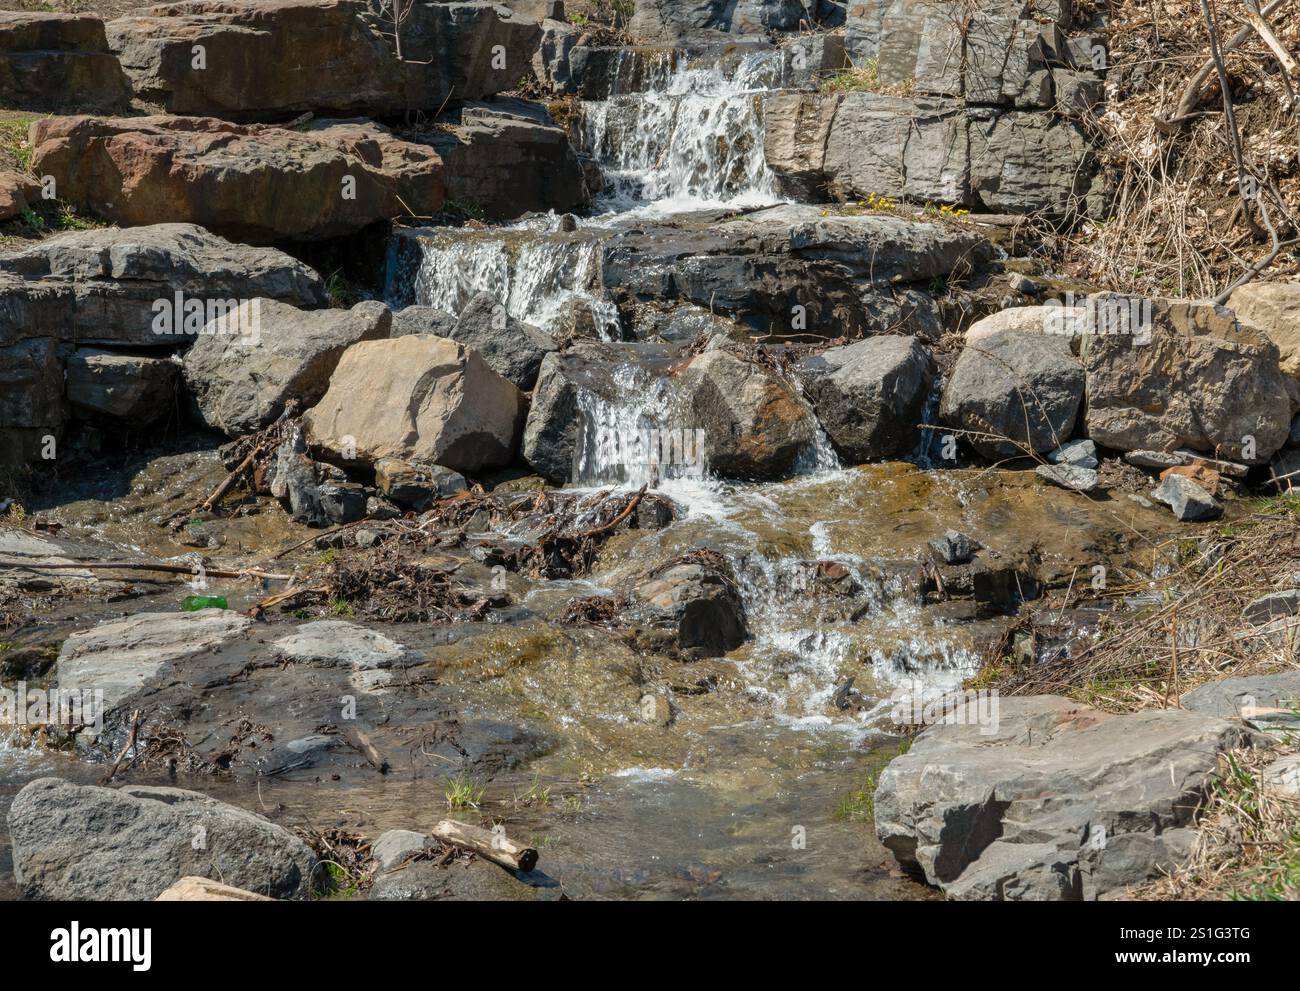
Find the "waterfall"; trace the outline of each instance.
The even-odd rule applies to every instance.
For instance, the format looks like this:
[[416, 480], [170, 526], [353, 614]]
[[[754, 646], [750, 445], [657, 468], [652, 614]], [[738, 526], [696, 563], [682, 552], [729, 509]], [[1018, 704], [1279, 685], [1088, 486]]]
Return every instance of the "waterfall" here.
[[418, 238], [420, 255], [413, 282], [413, 302], [458, 314], [476, 293], [487, 292], [504, 303], [509, 316], [549, 331], [559, 331], [571, 317], [574, 305], [587, 311], [599, 337], [608, 341], [620, 338], [617, 308], [603, 296], [600, 275], [601, 242], [597, 239], [561, 236], [531, 222], [491, 232], [468, 232], [456, 229]]
[[721, 204], [758, 205], [778, 202], [775, 177], [765, 162], [762, 116], [763, 70], [773, 62], [773, 53], [747, 54], [730, 78], [720, 67], [692, 68], [683, 63], [656, 87], [635, 95], [620, 95], [584, 104], [583, 131], [587, 151], [600, 161], [607, 183], [602, 205], [611, 210], [623, 210], [650, 203], [669, 211]]

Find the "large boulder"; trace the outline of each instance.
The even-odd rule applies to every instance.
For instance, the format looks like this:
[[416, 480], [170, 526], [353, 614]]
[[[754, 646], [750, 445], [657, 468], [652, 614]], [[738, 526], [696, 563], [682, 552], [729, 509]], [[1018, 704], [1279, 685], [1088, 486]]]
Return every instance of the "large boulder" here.
[[1280, 369], [1278, 348], [1262, 331], [1248, 324], [1238, 323], [1231, 311], [1213, 304], [1171, 300], [1154, 300], [1149, 315], [1138, 309], [1138, 332], [1090, 335], [1084, 361], [1087, 374], [1087, 434], [1099, 444], [1120, 450], [1172, 451], [1183, 447], [1250, 464], [1264, 463], [1287, 442], [1295, 401], [1295, 385]]
[[795, 31], [808, 14], [803, 4], [795, 0], [672, 0], [649, 0], [636, 4], [627, 30], [639, 41], [671, 45], [720, 40], [734, 40], [735, 36], [764, 38], [772, 31]]
[[329, 460], [348, 465], [367, 465], [382, 457], [437, 464], [468, 474], [508, 464], [514, 455], [525, 404], [517, 387], [493, 371], [478, 353], [447, 339], [424, 336], [410, 336], [380, 341], [365, 341], [346, 350], [320, 403], [305, 416], [309, 443]]
[[86, 345], [172, 346], [191, 340], [213, 317], [254, 298], [272, 299], [303, 307], [323, 306], [327, 301], [322, 280], [314, 271], [279, 250], [233, 243], [190, 224], [159, 224], [122, 230], [110, 228], [68, 232], [0, 256], [0, 347], [17, 340], [40, 337]]
[[177, 788], [128, 786], [119, 789], [78, 785], [51, 776], [30, 782], [14, 798], [6, 819], [12, 844], [14, 876], [21, 897], [34, 900], [153, 900], [183, 877], [211, 877], [258, 894], [285, 899], [306, 899], [311, 891], [318, 860], [307, 845], [291, 832], [256, 815], [198, 793]]
[[391, 5], [353, 0], [190, 0], [156, 7], [107, 23], [108, 42], [130, 79], [136, 96], [173, 114], [209, 115], [237, 121], [272, 120], [304, 112], [379, 115], [440, 110], [449, 98], [477, 99], [513, 88], [528, 73], [542, 33], [538, 23], [491, 2], [404, 4], [400, 61], [394, 48]]
[[919, 871], [951, 898], [966, 900], [1090, 900], [1155, 877], [1188, 857], [1195, 839], [1193, 816], [1216, 771], [1219, 754], [1249, 744], [1243, 725], [1175, 708], [1117, 716], [1056, 696], [957, 700], [939, 724], [927, 726], [906, 754], [894, 760], [880, 776], [874, 800], [876, 832], [902, 866]]
[[921, 438], [921, 425], [934, 374], [934, 366], [928, 350], [913, 338], [897, 336], [878, 336], [850, 345], [830, 349], [802, 360], [797, 368], [821, 424], [842, 459], [853, 464], [901, 456], [915, 449]]
[[582, 168], [565, 129], [556, 124], [542, 105], [515, 99], [470, 102], [461, 109], [458, 123], [430, 133], [427, 140], [443, 161], [448, 198], [481, 212], [486, 219], [513, 219], [530, 212], [569, 212], [586, 207], [590, 198]]
[[64, 375], [57, 342], [49, 338], [36, 338], [0, 347], [0, 464], [23, 464], [50, 454], [48, 437], [57, 442], [68, 414], [64, 394]]
[[383, 304], [366, 300], [349, 309], [302, 310], [270, 300], [255, 300], [242, 305], [250, 320], [256, 319], [257, 333], [248, 337], [222, 333], [219, 323], [207, 327], [184, 357], [184, 376], [203, 422], [232, 436], [254, 432], [279, 418], [289, 400], [297, 400], [300, 411], [315, 405], [326, 392], [333, 372], [347, 348], [359, 342], [389, 337], [391, 314]]
[[943, 390], [939, 414], [944, 423], [968, 433], [965, 438], [983, 456], [993, 459], [1024, 456], [1053, 450], [1071, 438], [1084, 392], [1084, 372], [1064, 337], [1001, 331], [964, 347]]
[[80, 109], [112, 110], [125, 106], [130, 97], [130, 88], [116, 59], [108, 50], [104, 24], [97, 16], [74, 14], [0, 11], [0, 91], [7, 107], [46, 110], [68, 106]]
[[1280, 366], [1284, 374], [1294, 379], [1300, 379], [1300, 283], [1269, 283], [1251, 282], [1234, 289], [1227, 303], [1239, 320], [1257, 326], [1278, 348]]
[[508, 315], [505, 305], [489, 293], [480, 293], [462, 310], [455, 325], [446, 336], [478, 351], [494, 370], [523, 390], [530, 390], [535, 385], [541, 364], [546, 355], [556, 349], [555, 341], [547, 334]]
[[790, 473], [801, 455], [810, 450], [817, 437], [817, 421], [796, 386], [784, 377], [720, 348], [712, 348], [694, 357], [677, 378], [671, 417], [676, 427], [703, 432], [703, 457], [708, 469], [728, 479], [775, 479]]
[[141, 427], [153, 424], [175, 409], [178, 367], [169, 359], [111, 352], [100, 349], [79, 349], [68, 358], [66, 365], [67, 394], [73, 408], [81, 417], [94, 422], [99, 416], [132, 427]]
[[164, 221], [194, 223], [241, 241], [266, 243], [284, 239], [320, 239], [354, 232], [372, 223], [406, 215], [429, 216], [442, 206], [441, 162], [431, 148], [400, 141], [378, 126], [354, 124], [303, 132], [259, 125], [243, 126], [203, 117], [96, 118], [72, 117], [41, 120], [31, 129], [36, 172], [54, 177], [60, 198], [121, 227]]

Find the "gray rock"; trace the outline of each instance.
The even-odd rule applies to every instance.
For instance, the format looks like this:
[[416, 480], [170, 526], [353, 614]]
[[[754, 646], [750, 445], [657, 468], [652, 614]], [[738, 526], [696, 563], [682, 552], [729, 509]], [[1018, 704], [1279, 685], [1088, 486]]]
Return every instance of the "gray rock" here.
[[1169, 507], [1180, 521], [1198, 521], [1218, 518], [1222, 513], [1222, 507], [1212, 495], [1191, 479], [1181, 475], [1169, 475], [1150, 494], [1150, 498]]
[[1294, 798], [1300, 798], [1300, 754], [1291, 754], [1280, 758], [1262, 769], [1259, 774], [1264, 789]]
[[762, 37], [773, 31], [793, 31], [808, 16], [804, 6], [796, 0], [668, 0], [646, 0], [637, 4], [627, 27], [634, 38], [650, 43], [674, 45], [685, 42], [699, 43], [708, 40], [728, 40], [736, 35]]
[[1053, 464], [1060, 464], [1071, 465], [1087, 469], [1096, 469], [1099, 463], [1096, 454], [1096, 444], [1092, 441], [1084, 438], [1067, 443], [1047, 454], [1048, 460]]
[[1084, 371], [1071, 353], [1067, 340], [1049, 335], [1018, 334], [1004, 331], [989, 336], [963, 350], [943, 391], [940, 414], [946, 424], [977, 434], [994, 435], [968, 438], [973, 447], [988, 459], [1012, 457], [1053, 450], [1070, 438], [1083, 397]]
[[523, 390], [531, 390], [536, 383], [541, 363], [546, 354], [557, 349], [554, 340], [547, 334], [508, 315], [504, 303], [485, 291], [474, 296], [461, 312], [454, 328], [445, 335], [478, 351], [494, 370]]
[[968, 563], [980, 545], [977, 541], [965, 534], [955, 530], [947, 530], [941, 537], [932, 539], [928, 542], [928, 546], [942, 563], [949, 565], [958, 565]]
[[388, 338], [392, 316], [383, 304], [366, 300], [348, 310], [332, 309], [306, 311], [269, 300], [257, 300], [241, 308], [258, 331], [253, 335], [224, 333], [220, 321], [207, 326], [184, 357], [185, 380], [195, 399], [199, 415], [207, 425], [233, 436], [254, 432], [278, 419], [289, 400], [297, 400], [299, 412], [316, 404], [326, 392], [331, 376], [346, 349], [359, 341]]
[[1037, 282], [1020, 273], [1013, 272], [1008, 277], [1008, 286], [1015, 291], [1028, 295], [1037, 295], [1043, 291], [1043, 287]]
[[1194, 839], [1192, 815], [1216, 771], [1219, 753], [1247, 745], [1247, 732], [1243, 726], [1193, 712], [1172, 709], [1114, 716], [1057, 696], [1003, 698], [959, 707], [949, 721], [925, 728], [906, 755], [894, 760], [880, 776], [875, 795], [876, 831], [902, 866], [915, 869], [955, 899], [1090, 900], [1153, 877], [1186, 859]]
[[1284, 733], [1300, 731], [1300, 672], [1286, 671], [1270, 675], [1230, 678], [1203, 684], [1183, 695], [1180, 702], [1184, 709], [1228, 719], [1240, 719], [1256, 730]]
[[103, 690], [105, 708], [111, 708], [134, 693], [167, 665], [223, 646], [243, 637], [252, 624], [251, 620], [232, 610], [205, 609], [191, 612], [136, 614], [121, 620], [105, 621], [88, 630], [73, 634], [62, 645], [55, 668], [58, 687], [62, 689]]
[[456, 326], [457, 317], [453, 314], [432, 307], [413, 305], [393, 313], [390, 333], [390, 337], [399, 337], [417, 334], [442, 337], [450, 337]]
[[431, 844], [431, 838], [424, 834], [408, 830], [397, 829], [384, 832], [371, 844], [371, 852], [381, 871], [390, 871], [411, 855], [421, 852]]
[[734, 573], [726, 563], [710, 559], [692, 559], [688, 557], [663, 563], [633, 580], [629, 587], [633, 600], [632, 615], [666, 637], [671, 645], [690, 657], [718, 657], [743, 643], [748, 636], [745, 608]]
[[1243, 608], [1242, 619], [1254, 626], [1265, 625], [1273, 620], [1297, 615], [1300, 611], [1300, 589], [1290, 589], [1263, 596], [1252, 601]]
[[424, 511], [434, 501], [450, 497], [468, 490], [468, 485], [463, 475], [442, 466], [414, 464], [394, 458], [381, 458], [375, 464], [376, 485], [386, 495], [396, 502], [418, 511]]
[[135, 427], [147, 426], [161, 419], [175, 408], [178, 368], [172, 361], [93, 349], [80, 349], [69, 356], [66, 367], [67, 396], [75, 410], [88, 420], [103, 416]]
[[429, 134], [421, 140], [433, 147], [442, 159], [447, 198], [481, 209], [483, 216], [493, 220], [513, 219], [529, 212], [565, 212], [584, 208], [591, 201], [583, 170], [566, 131], [552, 120], [543, 105], [503, 98], [489, 102], [468, 102], [461, 111], [459, 123]]
[[[327, 302], [322, 280], [314, 271], [277, 249], [234, 244], [191, 224], [160, 224], [126, 229], [106, 228], [67, 232], [0, 256], [0, 346], [22, 339], [46, 337], [79, 345], [172, 346], [191, 342], [215, 314], [242, 300], [269, 299], [301, 307], [323, 306]], [[198, 316], [175, 312], [178, 297], [183, 307], [198, 307]]]
[[306, 442], [301, 430], [294, 430], [293, 436], [278, 447], [268, 480], [271, 493], [274, 497], [288, 504], [292, 518], [297, 522], [312, 526], [325, 526], [326, 518], [320, 498], [316, 468], [308, 456]]
[[1137, 450], [1126, 452], [1123, 456], [1125, 461], [1135, 466], [1154, 469], [1163, 470], [1170, 467], [1191, 465], [1192, 458], [1182, 452], [1172, 452]]
[[166, 787], [125, 787], [118, 789], [76, 785], [57, 778], [41, 778], [25, 786], [13, 800], [7, 819], [12, 844], [15, 879], [22, 897], [35, 900], [152, 900], [184, 876], [210, 877], [257, 893], [281, 899], [303, 899], [309, 895], [318, 861], [306, 844], [290, 832], [251, 813], [192, 791]]
[[282, 743], [276, 743], [255, 761], [258, 776], [270, 777], [295, 771], [307, 770], [328, 759], [329, 753], [345, 746], [343, 739], [339, 735], [314, 734]]
[[922, 438], [920, 428], [935, 369], [928, 350], [913, 338], [881, 335], [801, 360], [797, 369], [818, 418], [841, 458], [850, 464], [903, 456], [915, 449]]
[[726, 479], [774, 479], [788, 474], [798, 459], [816, 440], [817, 421], [794, 384], [723, 349], [710, 349], [693, 358], [677, 378], [670, 418], [674, 425], [687, 430], [703, 430], [703, 459], [708, 468]]
[[[44, 458], [49, 450], [47, 438], [60, 439], [68, 413], [64, 393], [63, 370], [56, 341], [49, 337], [22, 341], [0, 349], [0, 464], [22, 464]], [[0, 340], [3, 340], [5, 306], [0, 287]], [[57, 455], [57, 445], [52, 452]]]
[[325, 482], [316, 486], [322, 512], [331, 523], [342, 525], [364, 519], [368, 497], [364, 487], [356, 483], [345, 482]]
[[[1120, 299], [1120, 311], [1136, 317], [1134, 331], [1089, 334], [1084, 361], [1087, 373], [1087, 434], [1099, 444], [1123, 451], [1213, 451], [1221, 459], [1256, 464], [1267, 463], [1289, 438], [1294, 384], [1280, 370], [1278, 348], [1263, 332], [1246, 323], [1238, 323], [1231, 311], [1209, 303], [1155, 299], [1143, 304]], [[1244, 457], [1253, 446], [1253, 457]]]
[[1094, 492], [1099, 487], [1099, 478], [1096, 470], [1073, 464], [1054, 464], [1052, 465], [1040, 465], [1035, 470], [1039, 476], [1060, 487], [1084, 493]]
[[518, 875], [481, 859], [470, 861], [456, 860], [442, 868], [431, 861], [419, 861], [377, 876], [369, 892], [369, 899], [375, 901], [432, 901], [436, 900], [494, 902], [556, 900], [562, 896], [559, 884], [538, 871], [525, 875]]

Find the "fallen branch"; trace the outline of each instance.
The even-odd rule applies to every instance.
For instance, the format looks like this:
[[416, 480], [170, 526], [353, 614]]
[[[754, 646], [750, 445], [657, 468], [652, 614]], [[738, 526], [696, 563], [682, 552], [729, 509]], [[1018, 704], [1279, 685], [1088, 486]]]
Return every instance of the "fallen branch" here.
[[260, 445], [251, 450], [239, 464], [230, 472], [209, 497], [197, 507], [203, 511], [210, 512], [215, 506], [234, 485], [237, 480], [263, 455], [269, 450], [268, 446]]
[[[194, 566], [124, 562], [74, 562], [64, 563], [17, 561], [0, 561], [0, 569], [8, 568], [34, 570], [100, 570], [145, 571], [191, 575], [195, 573]], [[247, 577], [279, 581], [290, 581], [294, 576], [264, 572], [258, 569], [230, 570], [203, 567], [203, 574], [207, 577], [239, 579]]]
[[140, 723], [141, 711], [137, 708], [132, 712], [131, 721], [131, 726], [126, 744], [118, 755], [110, 771], [100, 784], [106, 785], [113, 780], [126, 756], [136, 745]]
[[640, 489], [623, 510], [607, 523], [575, 535], [574, 539], [585, 539], [605, 533], [614, 529], [632, 513], [643, 498], [648, 488], [648, 483]]
[[527, 873], [537, 865], [538, 853], [536, 849], [525, 847], [507, 838], [503, 832], [496, 832], [452, 820], [441, 820], [433, 830], [432, 835], [443, 842], [469, 851], [511, 870]]

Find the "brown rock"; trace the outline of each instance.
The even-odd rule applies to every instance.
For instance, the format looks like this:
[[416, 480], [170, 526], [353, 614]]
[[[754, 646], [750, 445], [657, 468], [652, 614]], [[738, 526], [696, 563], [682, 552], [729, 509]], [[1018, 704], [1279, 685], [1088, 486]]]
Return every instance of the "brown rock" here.
[[157, 896], [156, 901], [274, 901], [274, 899], [202, 877], [188, 876], [180, 879]]
[[309, 443], [327, 459], [345, 464], [366, 465], [385, 457], [441, 465], [466, 474], [504, 465], [513, 459], [524, 406], [523, 395], [515, 386], [492, 370], [478, 353], [446, 339], [426, 335], [358, 343], [345, 352], [333, 375], [324, 398], [305, 417]]
[[1200, 462], [1191, 465], [1170, 467], [1161, 472], [1159, 476], [1162, 481], [1172, 475], [1179, 475], [1194, 481], [1212, 495], [1217, 495], [1221, 479], [1220, 473]]
[[98, 17], [71, 14], [0, 11], [0, 90], [6, 106], [46, 110], [68, 105], [109, 111], [124, 107], [129, 98], [129, 87], [116, 59], [108, 50], [103, 22]]
[[20, 215], [39, 199], [41, 187], [33, 180], [17, 173], [0, 171], [0, 222], [9, 220]]
[[442, 203], [441, 162], [430, 148], [401, 142], [377, 125], [361, 124], [304, 133], [273, 127], [236, 125], [208, 118], [164, 117], [128, 118], [69, 117], [42, 120], [33, 125], [34, 168], [55, 178], [60, 198], [116, 224], [130, 226], [167, 222], [193, 223], [243, 241], [265, 243], [281, 239], [317, 239], [353, 232], [374, 222], [408, 214], [429, 215]]
[[1292, 378], [1300, 379], [1300, 283], [1249, 283], [1236, 289], [1228, 300], [1228, 305], [1236, 314], [1239, 320], [1254, 324], [1278, 347], [1282, 372]]

